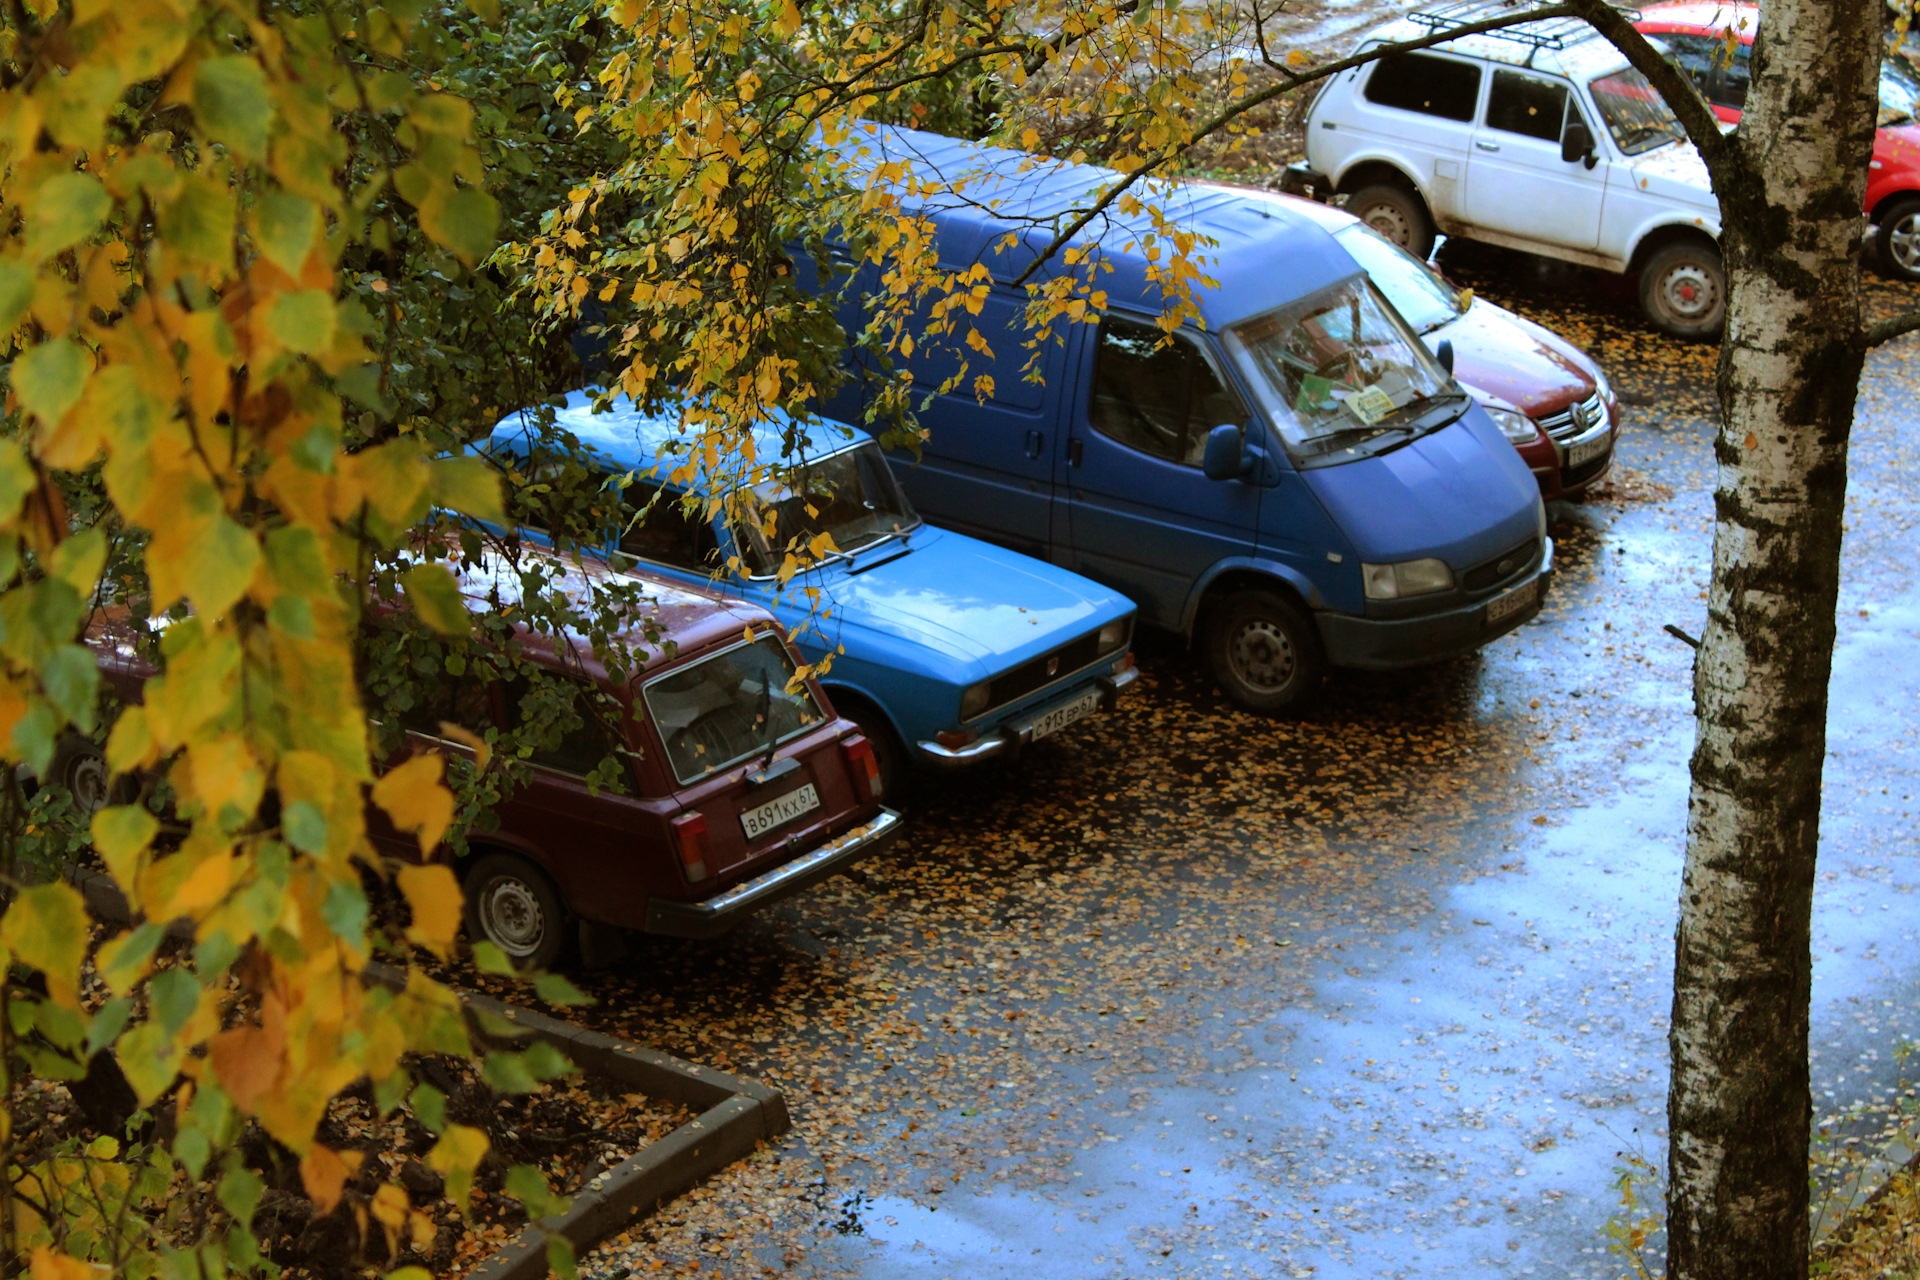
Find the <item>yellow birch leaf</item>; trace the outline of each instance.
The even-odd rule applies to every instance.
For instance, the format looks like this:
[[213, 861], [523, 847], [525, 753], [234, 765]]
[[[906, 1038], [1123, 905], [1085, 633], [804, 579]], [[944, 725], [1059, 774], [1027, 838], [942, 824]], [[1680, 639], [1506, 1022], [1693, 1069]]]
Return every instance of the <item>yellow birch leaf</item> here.
[[339, 1201], [347, 1179], [359, 1168], [363, 1154], [357, 1151], [337, 1152], [315, 1142], [299, 1163], [302, 1180], [309, 1197], [321, 1214], [330, 1212]]
[[138, 805], [119, 805], [101, 809], [92, 819], [91, 830], [95, 849], [107, 865], [108, 872], [125, 893], [136, 888], [139, 862], [158, 830], [158, 822], [150, 812]]
[[399, 831], [416, 833], [424, 855], [437, 846], [453, 816], [453, 796], [442, 784], [443, 758], [435, 752], [423, 752], [388, 772], [373, 785], [372, 794], [373, 801], [387, 813]]
[[183, 793], [203, 805], [208, 814], [217, 817], [230, 805], [244, 818], [254, 813], [264, 792], [265, 778], [259, 763], [244, 739], [236, 734], [226, 734], [212, 741], [192, 744], [185, 763]]
[[178, 1044], [154, 1021], [139, 1023], [122, 1036], [113, 1051], [141, 1106], [148, 1106], [172, 1085], [179, 1072], [182, 1059]]
[[0, 941], [13, 953], [13, 958], [44, 974], [50, 997], [69, 1008], [77, 1008], [79, 972], [89, 939], [90, 925], [81, 895], [67, 883], [57, 881], [23, 889], [0, 923]]
[[429, 1153], [427, 1162], [431, 1168], [445, 1176], [445, 1197], [464, 1211], [477, 1166], [488, 1150], [488, 1139], [483, 1131], [462, 1124], [449, 1124], [439, 1141]]
[[437, 864], [403, 866], [397, 874], [398, 884], [408, 903], [411, 915], [407, 938], [443, 956], [450, 951], [460, 927], [463, 901], [460, 886], [447, 865]]
[[31, 1280], [92, 1280], [98, 1274], [104, 1273], [105, 1268], [97, 1267], [75, 1258], [54, 1252], [45, 1245], [39, 1245], [33, 1249], [31, 1257]]

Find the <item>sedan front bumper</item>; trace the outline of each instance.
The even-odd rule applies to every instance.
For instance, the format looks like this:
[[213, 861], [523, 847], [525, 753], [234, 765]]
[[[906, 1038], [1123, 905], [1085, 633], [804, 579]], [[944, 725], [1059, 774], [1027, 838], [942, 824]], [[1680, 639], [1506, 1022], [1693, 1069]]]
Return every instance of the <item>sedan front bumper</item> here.
[[[1083, 686], [1069, 694], [1008, 721], [978, 740], [960, 747], [947, 747], [935, 741], [919, 741], [915, 745], [919, 763], [941, 770], [962, 769], [993, 758], [1012, 758], [1033, 740], [1036, 725], [1055, 709], [1084, 696]], [[1096, 711], [1106, 711], [1112, 707], [1119, 694], [1138, 678], [1137, 668], [1131, 667], [1097, 680], [1100, 697]]]

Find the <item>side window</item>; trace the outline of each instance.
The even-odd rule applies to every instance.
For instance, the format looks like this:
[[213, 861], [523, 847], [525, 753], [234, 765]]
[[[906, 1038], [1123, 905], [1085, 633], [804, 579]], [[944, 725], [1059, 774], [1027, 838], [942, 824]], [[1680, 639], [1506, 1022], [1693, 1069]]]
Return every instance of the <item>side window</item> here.
[[[532, 730], [536, 746], [529, 758], [531, 764], [578, 776], [587, 775], [613, 751], [601, 717], [604, 713], [592, 703], [592, 690], [577, 681], [558, 678], [537, 687], [522, 677], [506, 681], [502, 687], [506, 731]], [[558, 690], [571, 694], [570, 705], [557, 706], [553, 696]]]
[[1202, 352], [1191, 341], [1176, 335], [1170, 343], [1157, 327], [1108, 317], [1101, 325], [1088, 418], [1094, 430], [1126, 446], [1169, 461], [1198, 468], [1209, 431], [1222, 424], [1244, 425], [1247, 414], [1234, 392], [1225, 386]]
[[1691, 79], [1703, 97], [1713, 105], [1737, 105], [1725, 102], [1725, 84], [1716, 83], [1720, 78], [1720, 64], [1725, 59], [1720, 50], [1720, 42], [1709, 37], [1682, 33], [1662, 33], [1658, 38], [1668, 46], [1670, 60]]
[[1364, 94], [1368, 102], [1464, 122], [1472, 121], [1476, 113], [1481, 73], [1478, 65], [1419, 53], [1389, 55], [1379, 60], [1368, 78]]
[[1719, 71], [1716, 95], [1710, 99], [1716, 105], [1742, 110], [1749, 90], [1751, 71], [1750, 63], [1751, 47], [1743, 43], [1737, 45], [1729, 61], [1723, 51], [1719, 56], [1722, 61]]
[[423, 693], [420, 701], [400, 714], [400, 722], [406, 730], [437, 738], [443, 736], [442, 723], [448, 721], [482, 735], [492, 724], [492, 712], [486, 684], [468, 677], [450, 677], [443, 674], [439, 683]]
[[[686, 514], [676, 493], [662, 491], [656, 486], [637, 481], [626, 487], [623, 496], [628, 523], [619, 537], [618, 550], [634, 558], [700, 572], [711, 572], [721, 564], [720, 549], [710, 521]], [[632, 523], [634, 517], [644, 509], [646, 515], [637, 523]]]
[[1565, 85], [1510, 70], [1500, 69], [1494, 72], [1486, 114], [1486, 123], [1489, 128], [1557, 143], [1561, 136], [1568, 95]]

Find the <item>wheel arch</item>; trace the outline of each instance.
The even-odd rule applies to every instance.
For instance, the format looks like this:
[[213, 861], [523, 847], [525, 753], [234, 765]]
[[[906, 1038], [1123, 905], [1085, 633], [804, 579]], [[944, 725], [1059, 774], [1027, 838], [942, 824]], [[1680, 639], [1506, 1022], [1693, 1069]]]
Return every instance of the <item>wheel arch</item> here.
[[1245, 589], [1253, 588], [1278, 591], [1289, 598], [1311, 617], [1319, 606], [1321, 598], [1313, 583], [1303, 575], [1285, 565], [1262, 561], [1239, 560], [1224, 562], [1216, 566], [1195, 585], [1183, 615], [1182, 632], [1190, 641], [1196, 636], [1209, 611], [1230, 595]]
[[1718, 252], [1718, 235], [1697, 223], [1664, 223], [1645, 230], [1636, 243], [1630, 256], [1627, 271], [1631, 273], [1641, 271], [1653, 255], [1673, 244], [1695, 241], [1709, 244]]
[[1337, 191], [1344, 195], [1350, 195], [1370, 185], [1385, 184], [1403, 187], [1419, 198], [1428, 215], [1430, 221], [1434, 220], [1432, 204], [1427, 191], [1419, 181], [1407, 168], [1393, 161], [1376, 157], [1366, 157], [1355, 160], [1333, 177]]
[[1868, 212], [1868, 221], [1877, 225], [1890, 208], [1900, 203], [1911, 200], [1920, 200], [1920, 188], [1907, 187], [1891, 190], [1880, 198]]

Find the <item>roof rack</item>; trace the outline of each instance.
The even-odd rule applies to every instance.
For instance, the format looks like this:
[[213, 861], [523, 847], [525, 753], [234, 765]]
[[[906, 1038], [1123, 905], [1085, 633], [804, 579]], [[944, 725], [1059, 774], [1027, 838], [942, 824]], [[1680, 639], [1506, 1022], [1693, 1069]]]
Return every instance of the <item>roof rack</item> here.
[[[1570, 17], [1543, 20], [1515, 27], [1480, 33], [1488, 37], [1502, 39], [1528, 46], [1535, 52], [1542, 49], [1558, 50], [1593, 37], [1594, 29], [1582, 19]], [[1503, 13], [1529, 7], [1526, 0], [1455, 0], [1449, 3], [1417, 11], [1409, 15], [1409, 20], [1432, 31], [1443, 32], [1496, 17]], [[1616, 8], [1634, 22], [1641, 17], [1640, 11], [1616, 4]]]

